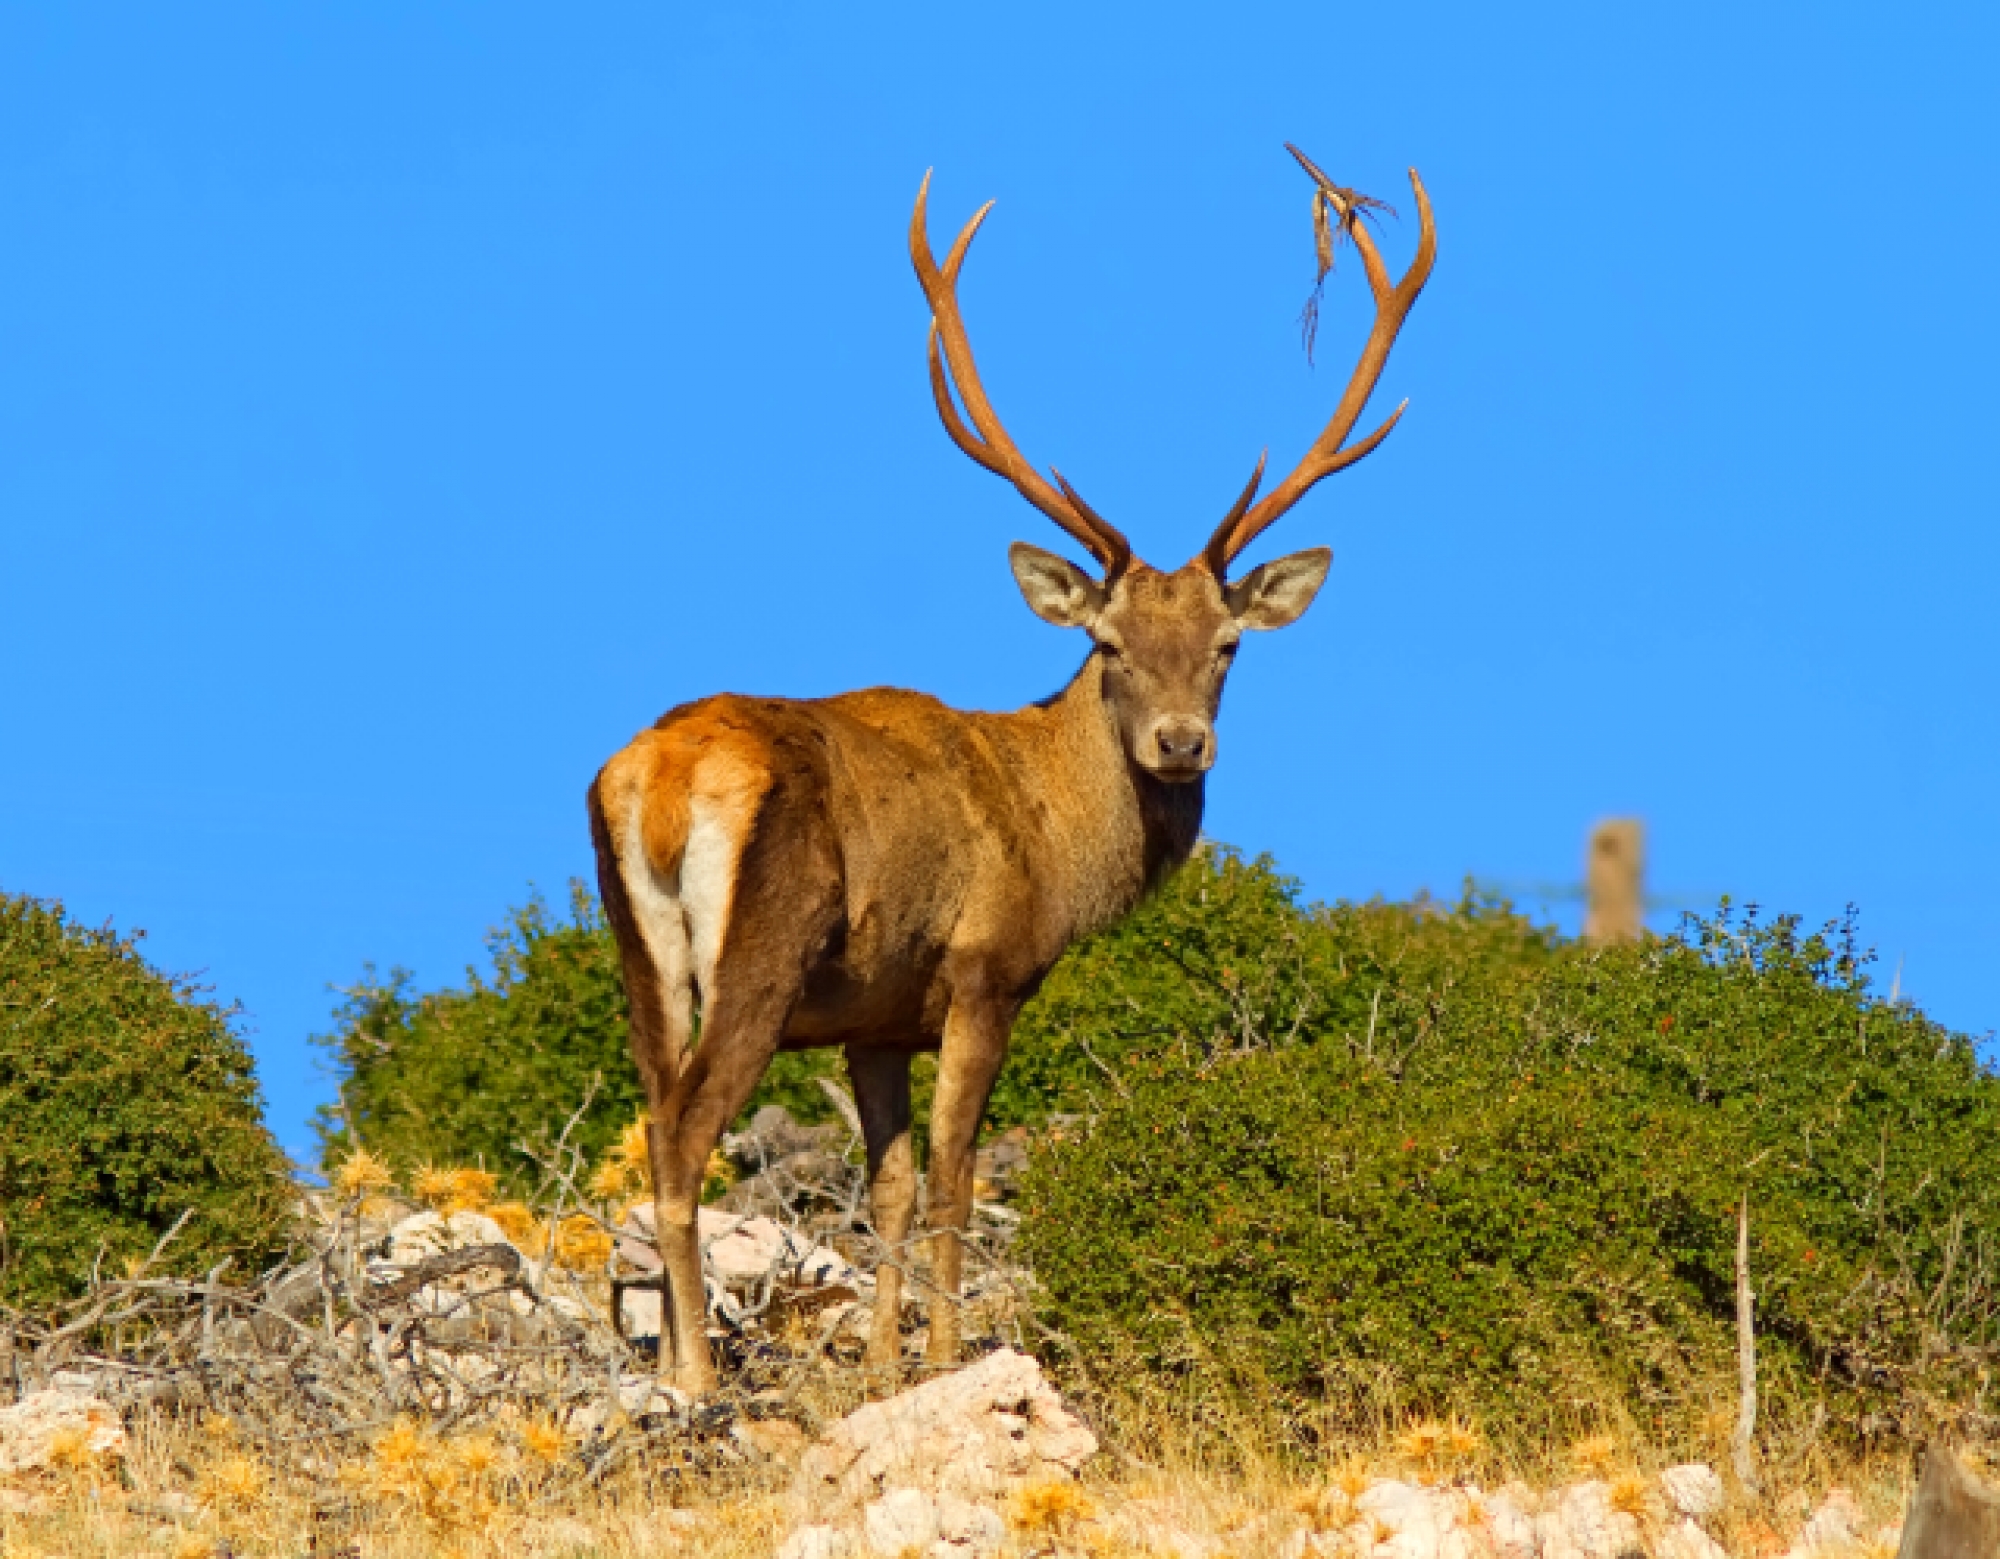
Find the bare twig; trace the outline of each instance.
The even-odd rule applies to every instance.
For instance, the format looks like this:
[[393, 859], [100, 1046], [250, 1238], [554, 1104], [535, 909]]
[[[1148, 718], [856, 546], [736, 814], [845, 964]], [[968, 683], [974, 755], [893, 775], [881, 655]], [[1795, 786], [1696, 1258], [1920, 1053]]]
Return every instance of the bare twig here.
[[1754, 1330], [1753, 1297], [1749, 1274], [1749, 1240], [1748, 1197], [1745, 1191], [1740, 1205], [1736, 1254], [1736, 1322], [1738, 1339], [1739, 1411], [1732, 1442], [1734, 1469], [1744, 1488], [1754, 1494], [1760, 1490], [1752, 1454], [1757, 1412], [1757, 1372]]

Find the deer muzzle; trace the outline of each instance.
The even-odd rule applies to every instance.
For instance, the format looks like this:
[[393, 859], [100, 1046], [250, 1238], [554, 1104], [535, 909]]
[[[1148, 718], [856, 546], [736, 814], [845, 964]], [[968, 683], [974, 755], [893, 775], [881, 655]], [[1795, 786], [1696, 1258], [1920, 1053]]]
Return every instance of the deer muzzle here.
[[1154, 723], [1138, 755], [1143, 766], [1159, 777], [1168, 780], [1190, 780], [1206, 773], [1213, 764], [1216, 752], [1216, 739], [1212, 726], [1206, 721], [1193, 716], [1178, 715], [1162, 718]]

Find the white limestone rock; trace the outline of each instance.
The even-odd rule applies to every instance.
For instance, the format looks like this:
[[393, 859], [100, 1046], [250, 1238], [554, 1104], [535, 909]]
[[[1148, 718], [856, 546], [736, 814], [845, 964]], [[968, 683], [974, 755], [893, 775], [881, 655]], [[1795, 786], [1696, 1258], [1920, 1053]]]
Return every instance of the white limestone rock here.
[[1660, 1536], [1657, 1546], [1657, 1559], [1728, 1559], [1727, 1553], [1702, 1527], [1692, 1516], [1685, 1516], [1676, 1524], [1668, 1527]]
[[862, 1531], [868, 1550], [881, 1555], [901, 1555], [909, 1551], [924, 1552], [939, 1538], [938, 1512], [933, 1497], [916, 1488], [898, 1487], [867, 1505], [862, 1513]]
[[854, 1553], [854, 1541], [848, 1534], [826, 1524], [816, 1524], [797, 1529], [784, 1539], [777, 1551], [776, 1559], [847, 1559]]
[[939, 1377], [885, 1401], [867, 1404], [831, 1427], [803, 1457], [794, 1499], [809, 1513], [852, 1511], [898, 1486], [978, 1502], [1002, 1498], [1024, 1484], [1070, 1477], [1099, 1446], [1094, 1434], [1067, 1409], [1032, 1357], [1004, 1348], [959, 1371]]
[[[512, 1245], [500, 1225], [485, 1214], [468, 1211], [455, 1212], [447, 1216], [434, 1211], [424, 1211], [402, 1219], [390, 1230], [387, 1264], [392, 1267], [407, 1267], [449, 1251], [484, 1245]], [[392, 1279], [396, 1274], [384, 1273]]]
[[1724, 1485], [1715, 1470], [1703, 1463], [1690, 1463], [1669, 1468], [1660, 1474], [1660, 1484], [1670, 1506], [1682, 1516], [1702, 1520], [1713, 1516], [1721, 1510], [1724, 1502]]
[[1536, 1528], [1543, 1559], [1626, 1559], [1646, 1552], [1637, 1518], [1610, 1505], [1607, 1485], [1594, 1480], [1560, 1490], [1537, 1519]]
[[1812, 1516], [1806, 1521], [1794, 1542], [1786, 1559], [1807, 1559], [1811, 1556], [1832, 1554], [1855, 1547], [1860, 1542], [1863, 1514], [1855, 1497], [1848, 1489], [1836, 1487], [1829, 1492]]
[[1354, 1502], [1371, 1547], [1369, 1551], [1383, 1559], [1471, 1559], [1479, 1544], [1469, 1525], [1472, 1504], [1468, 1495], [1457, 1489], [1433, 1489], [1396, 1480], [1383, 1480], [1371, 1485]]
[[128, 1449], [125, 1431], [117, 1411], [100, 1397], [71, 1390], [49, 1389], [29, 1393], [11, 1406], [0, 1409], [0, 1476], [47, 1469], [63, 1457], [123, 1457]]
[[1534, 1519], [1527, 1509], [1529, 1500], [1524, 1490], [1515, 1484], [1482, 1496], [1474, 1492], [1471, 1501], [1470, 1523], [1475, 1531], [1482, 1532], [1486, 1544], [1499, 1559], [1536, 1559], [1537, 1545]]
[[1006, 1523], [996, 1510], [945, 1492], [936, 1501], [938, 1540], [933, 1546], [933, 1559], [984, 1559], [998, 1552], [1006, 1538]]

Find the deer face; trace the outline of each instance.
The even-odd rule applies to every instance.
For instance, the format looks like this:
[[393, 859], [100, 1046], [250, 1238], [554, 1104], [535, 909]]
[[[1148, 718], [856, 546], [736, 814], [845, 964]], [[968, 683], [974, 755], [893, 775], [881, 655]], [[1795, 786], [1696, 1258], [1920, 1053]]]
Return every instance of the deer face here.
[[1014, 572], [1032, 610], [1054, 624], [1087, 630], [1095, 642], [1103, 695], [1131, 761], [1164, 781], [1193, 781], [1207, 772], [1217, 755], [1213, 723], [1233, 652], [1242, 631], [1282, 627], [1301, 616], [1322, 583], [1331, 560], [1327, 549], [1310, 549], [1261, 565], [1233, 584], [1226, 582], [1230, 564], [1319, 482], [1364, 458], [1380, 445], [1402, 415], [1402, 406], [1360, 442], [1349, 444], [1401, 329], [1433, 267], [1437, 247], [1429, 199], [1413, 169], [1410, 176], [1421, 229], [1416, 254], [1401, 280], [1393, 283], [1362, 217], [1383, 204], [1333, 182], [1294, 146], [1286, 145], [1318, 187], [1314, 207], [1323, 281], [1337, 236], [1353, 242], [1375, 302], [1375, 322], [1333, 416], [1296, 467], [1262, 498], [1263, 459], [1198, 558], [1169, 575], [1138, 561], [1125, 535], [1094, 511], [1053, 466], [1045, 480], [1007, 433], [980, 380], [957, 295], [959, 273], [990, 204], [968, 221], [941, 266], [929, 245], [926, 174], [909, 227], [910, 254], [931, 313], [929, 364], [934, 401], [949, 437], [976, 464], [1007, 481], [1095, 558], [1104, 571], [1102, 584], [1061, 558], [1021, 542], [1010, 550]]
[[1243, 631], [1284, 627], [1304, 613], [1323, 582], [1331, 562], [1331, 551], [1320, 547], [1265, 563], [1234, 584], [1222, 584], [1200, 558], [1169, 575], [1136, 561], [1104, 585], [1061, 557], [1023, 542], [1009, 550], [1015, 576], [1031, 609], [1051, 624], [1085, 629], [1094, 641], [1104, 697], [1131, 761], [1163, 781], [1189, 781], [1206, 773], [1216, 759], [1214, 723], [1226, 678]]

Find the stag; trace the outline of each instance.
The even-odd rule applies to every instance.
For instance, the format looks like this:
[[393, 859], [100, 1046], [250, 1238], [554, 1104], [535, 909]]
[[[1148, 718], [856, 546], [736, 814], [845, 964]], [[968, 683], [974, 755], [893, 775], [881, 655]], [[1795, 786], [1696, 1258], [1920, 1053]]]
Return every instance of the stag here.
[[1295, 151], [1359, 252], [1376, 307], [1372, 329], [1331, 420], [1292, 472], [1260, 499], [1264, 460], [1198, 556], [1174, 572], [1157, 571], [1056, 472], [1044, 480], [1007, 434], [981, 383], [957, 295], [958, 277], [990, 203], [969, 220], [940, 267], [927, 240], [927, 174], [915, 203], [908, 245], [931, 315], [928, 371], [944, 429], [966, 456], [1012, 485], [1096, 560], [1097, 575], [1024, 541], [1010, 547], [1011, 570], [1032, 612], [1091, 639], [1082, 668], [1058, 694], [1013, 712], [961, 712], [919, 692], [881, 687], [812, 701], [722, 694], [674, 708], [608, 762], [588, 797], [603, 902], [621, 952], [634, 1054], [646, 1090], [657, 1231], [666, 1288], [661, 1366], [684, 1391], [713, 1390], [696, 1213], [709, 1155], [779, 1050], [840, 1045], [863, 1129], [874, 1227], [885, 1249], [865, 1361], [884, 1366], [901, 1360], [902, 1262], [915, 1212], [910, 1073], [915, 1054], [938, 1053], [926, 1215], [930, 1251], [929, 1362], [957, 1362], [963, 1237], [972, 1203], [974, 1142], [1018, 1012], [1072, 942], [1114, 922], [1189, 855], [1197, 839], [1221, 693], [1243, 633], [1294, 623], [1321, 588], [1332, 554], [1318, 547], [1271, 560], [1230, 581], [1229, 565], [1318, 482], [1374, 451], [1405, 407], [1356, 444], [1348, 442], [1435, 259], [1432, 210], [1412, 169], [1421, 237], [1407, 274], [1392, 282], [1353, 197]]

